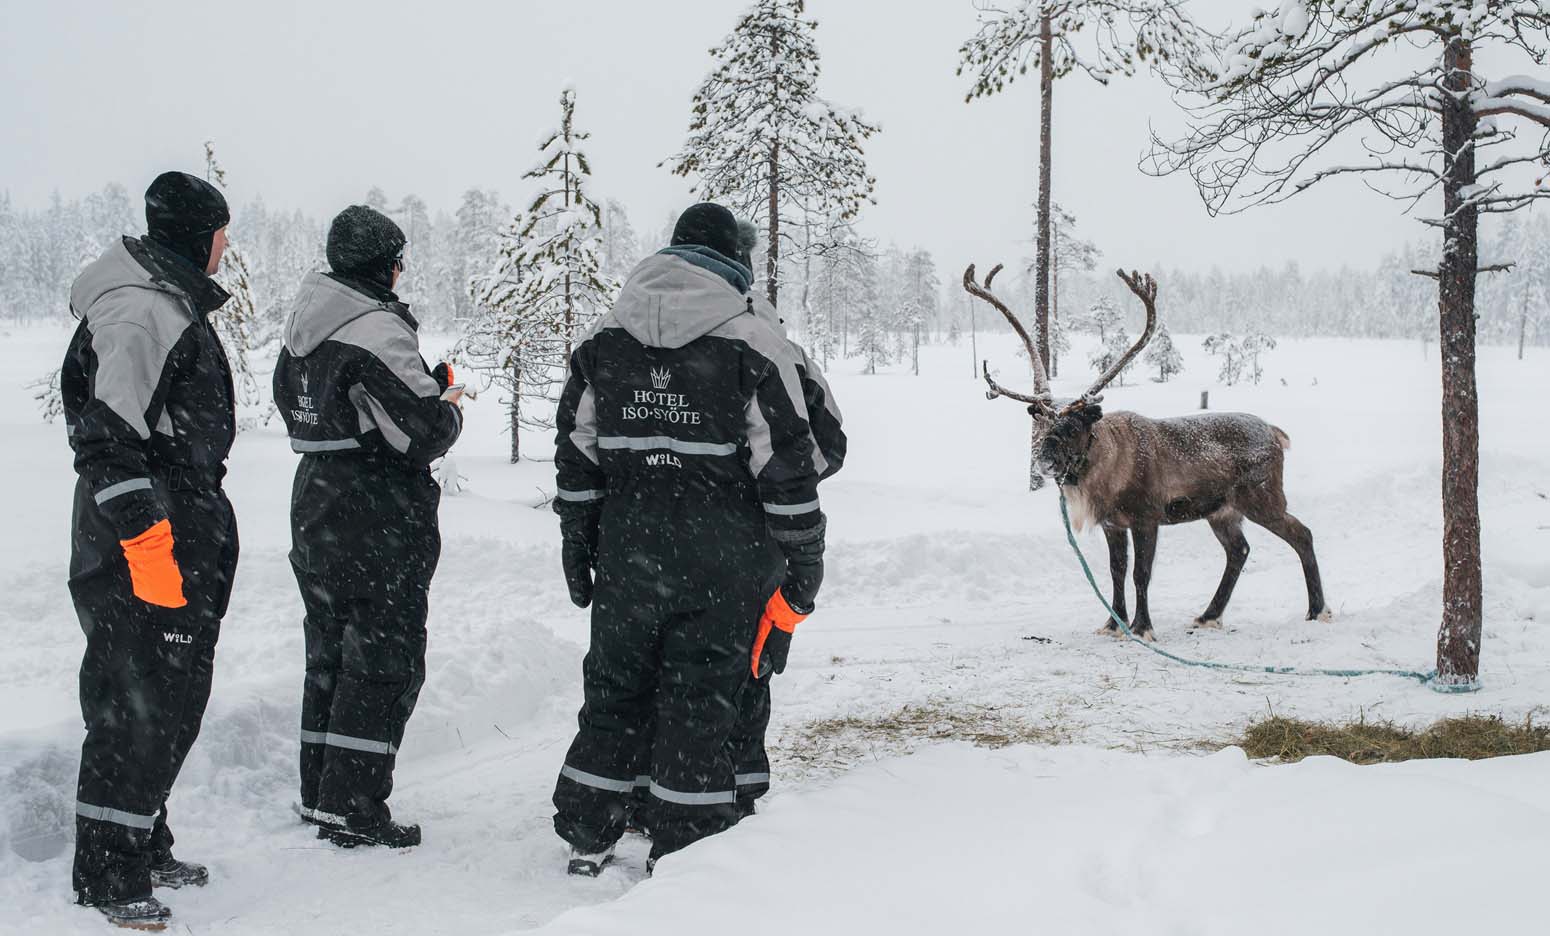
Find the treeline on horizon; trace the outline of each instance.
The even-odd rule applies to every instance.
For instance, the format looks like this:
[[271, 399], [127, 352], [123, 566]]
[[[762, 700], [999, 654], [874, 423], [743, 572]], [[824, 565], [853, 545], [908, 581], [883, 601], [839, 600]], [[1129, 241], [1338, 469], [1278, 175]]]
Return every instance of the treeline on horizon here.
[[[1433, 339], [1436, 331], [1436, 282], [1411, 271], [1437, 265], [1435, 238], [1420, 237], [1389, 252], [1375, 266], [1304, 270], [1294, 259], [1249, 270], [1159, 268], [1163, 318], [1175, 334], [1261, 331], [1284, 337], [1318, 336]], [[76, 273], [119, 237], [144, 231], [140, 202], [123, 185], [111, 183], [83, 198], [67, 199], [56, 193], [45, 208], [26, 211], [0, 192], [0, 321], [35, 323], [69, 319], [68, 292]], [[845, 255], [783, 265], [782, 309], [800, 340], [810, 337], [801, 311], [820, 301], [832, 303], [832, 358], [857, 355], [860, 332], [889, 322], [888, 310], [861, 308], [869, 302], [857, 289], [824, 295], [824, 280], [873, 278], [874, 302], [887, 303], [911, 287], [896, 280], [919, 275], [920, 254], [929, 265], [935, 301], [925, 301], [922, 341], [951, 340], [973, 328], [993, 332], [1007, 330], [997, 315], [970, 314], [969, 299], [957, 285], [957, 270], [937, 269], [934, 257], [858, 235]], [[374, 187], [360, 199], [393, 217], [409, 235], [408, 263], [399, 291], [427, 327], [456, 333], [474, 312], [469, 282], [495, 264], [500, 235], [516, 213], [493, 189], [468, 189], [455, 211], [436, 210], [412, 193], [393, 200]], [[1550, 345], [1550, 218], [1537, 213], [1505, 217], [1483, 241], [1482, 258], [1514, 264], [1510, 271], [1483, 275], [1477, 302], [1480, 340], [1491, 343]], [[326, 267], [323, 252], [328, 219], [297, 210], [272, 209], [260, 198], [235, 208], [231, 231], [247, 262], [257, 313], [256, 345], [277, 337], [296, 287], [305, 273]], [[620, 283], [639, 259], [669, 242], [671, 216], [638, 230], [620, 201], [607, 199], [601, 232], [601, 274]], [[1060, 263], [1056, 312], [1076, 331], [1099, 298], [1126, 301], [1107, 271], [1099, 244], [1090, 253]], [[1031, 258], [1024, 256], [1002, 281], [1014, 308], [1032, 308]]]

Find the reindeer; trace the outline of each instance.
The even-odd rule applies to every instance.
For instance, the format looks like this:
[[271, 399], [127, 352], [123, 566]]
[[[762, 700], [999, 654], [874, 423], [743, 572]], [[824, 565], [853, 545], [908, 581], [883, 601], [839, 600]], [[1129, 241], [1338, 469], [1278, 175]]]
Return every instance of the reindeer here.
[[[1074, 527], [1079, 531], [1091, 523], [1102, 527], [1108, 542], [1115, 611], [1139, 638], [1155, 641], [1148, 605], [1148, 590], [1160, 526], [1206, 520], [1226, 552], [1226, 567], [1217, 591], [1193, 626], [1217, 629], [1250, 550], [1242, 529], [1245, 517], [1287, 542], [1300, 557], [1308, 594], [1307, 620], [1330, 620], [1309, 529], [1288, 512], [1283, 487], [1284, 450], [1291, 446], [1287, 433], [1249, 414], [1209, 414], [1155, 420], [1130, 412], [1102, 412], [1100, 393], [1149, 342], [1156, 328], [1156, 283], [1149, 274], [1116, 272], [1146, 308], [1146, 326], [1139, 340], [1077, 399], [1056, 405], [1037, 344], [1014, 314], [990, 289], [1000, 264], [977, 284], [972, 263], [964, 272], [963, 288], [1000, 311], [1023, 342], [1034, 370], [1034, 394], [1024, 395], [999, 386], [983, 363], [988, 399], [1004, 397], [1025, 403], [1043, 439], [1037, 456], [1067, 499]], [[1127, 530], [1135, 549], [1136, 616], [1127, 615], [1125, 580], [1128, 563]], [[1097, 633], [1123, 636], [1112, 618]]]

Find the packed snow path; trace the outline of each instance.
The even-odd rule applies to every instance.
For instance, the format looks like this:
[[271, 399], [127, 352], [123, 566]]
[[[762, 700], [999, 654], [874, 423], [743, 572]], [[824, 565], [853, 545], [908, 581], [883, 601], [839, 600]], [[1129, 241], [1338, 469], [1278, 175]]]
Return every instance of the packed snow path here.
[[[1027, 418], [1020, 406], [985, 400], [965, 346], [925, 352], [922, 375], [859, 376], [841, 362], [834, 380], [853, 444], [846, 470], [822, 490], [833, 539], [822, 610], [800, 631], [791, 668], [776, 684], [777, 793], [758, 819], [663, 864], [655, 880], [610, 904], [644, 877], [640, 842], [597, 882], [566, 879], [547, 803], [578, 704], [586, 618], [565, 599], [553, 514], [530, 508], [553, 483], [549, 464], [508, 465], [494, 395], [471, 404], [469, 428], [455, 453], [470, 490], [442, 505], [446, 546], [433, 593], [428, 681], [401, 755], [394, 810], [426, 827], [426, 845], [406, 854], [343, 852], [318, 844], [293, 817], [301, 659], [300, 604], [287, 562], [289, 480], [295, 461], [273, 425], [242, 435], [227, 480], [240, 520], [244, 556], [221, 642], [211, 712], [171, 802], [179, 855], [211, 863], [212, 886], [168, 895], [186, 931], [204, 933], [505, 933], [552, 923], [561, 932], [700, 932], [723, 927], [867, 931], [885, 920], [904, 933], [1046, 920], [1059, 932], [1288, 932], [1335, 919], [1353, 931], [1445, 932], [1453, 924], [1431, 898], [1461, 866], [1496, 895], [1533, 894], [1517, 877], [1550, 842], [1535, 795], [1550, 778], [1550, 759], [1360, 770], [1326, 763], [1262, 769], [1229, 752], [1201, 759], [1199, 742], [1227, 738], [1264, 711], [1312, 717], [1358, 715], [1415, 722], [1467, 711], [1534, 713], [1550, 691], [1550, 503], [1543, 401], [1550, 398], [1550, 354], [1481, 351], [1487, 626], [1482, 694], [1452, 698], [1388, 677], [1349, 680], [1233, 675], [1176, 667], [1142, 649], [1092, 635], [1104, 616], [1073, 563], [1051, 492], [1025, 493]], [[1304, 622], [1302, 575], [1289, 548], [1250, 526], [1252, 553], [1221, 632], [1186, 632], [1220, 578], [1223, 554], [1204, 524], [1164, 531], [1151, 593], [1158, 638], [1185, 656], [1301, 665], [1431, 667], [1439, 597], [1437, 362], [1413, 342], [1285, 341], [1259, 387], [1217, 388], [1198, 352], [1177, 381], [1111, 389], [1105, 405], [1162, 416], [1189, 412], [1209, 387], [1215, 409], [1254, 411], [1291, 434], [1286, 486], [1292, 510], [1312, 528], [1336, 621]], [[0, 933], [101, 932], [99, 920], [69, 905], [69, 834], [80, 726], [74, 688], [82, 641], [64, 586], [72, 473], [61, 426], [39, 423], [24, 384], [60, 357], [63, 331], [15, 328], [0, 341], [0, 420], [10, 438], [0, 620]], [[977, 734], [1073, 746], [927, 749], [927, 737]], [[1437, 817], [1439, 803], [1470, 796], [1472, 826], [1450, 840]], [[1007, 341], [982, 339], [1008, 383], [1026, 372]], [[1082, 545], [1101, 566], [1102, 537], [1087, 533]], [[1509, 917], [1471, 919], [1510, 933]], [[1079, 391], [1082, 372], [1055, 387]]]

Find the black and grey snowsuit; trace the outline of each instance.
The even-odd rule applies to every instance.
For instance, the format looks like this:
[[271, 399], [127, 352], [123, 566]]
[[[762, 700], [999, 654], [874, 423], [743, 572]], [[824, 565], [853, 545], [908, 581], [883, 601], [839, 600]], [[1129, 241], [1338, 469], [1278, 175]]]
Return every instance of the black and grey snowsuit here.
[[[769, 791], [771, 776], [765, 741], [771, 714], [771, 685], [774, 673], [751, 680], [740, 698], [738, 719], [730, 741], [736, 772], [739, 814], [745, 816], [753, 812], [755, 802]], [[821, 480], [826, 480], [841, 470], [849, 443], [842, 427], [843, 418], [831, 388], [817, 365], [805, 351], [793, 342], [792, 349], [798, 357], [797, 368]], [[784, 323], [770, 303], [759, 294], [750, 294], [754, 312], [785, 334]]]
[[[71, 311], [80, 319], [61, 368], [61, 388], [68, 435], [77, 470], [69, 588], [88, 643], [79, 676], [85, 732], [78, 787], [77, 834], [73, 881], [78, 899], [94, 905], [150, 895], [150, 866], [169, 857], [173, 839], [167, 825], [166, 799], [199, 729], [210, 691], [215, 647], [231, 589], [239, 549], [235, 519], [222, 487], [224, 463], [236, 434], [231, 370], [219, 339], [207, 317], [230, 297], [194, 265], [151, 240], [125, 238], [79, 274], [71, 290]], [[186, 605], [174, 608], [151, 605], [135, 596], [122, 544], [169, 520]]]
[[752, 647], [762, 609], [785, 577], [785, 561], [771, 530], [807, 530], [822, 524], [816, 490], [819, 474], [797, 366], [800, 357], [776, 329], [755, 314], [743, 289], [732, 286], [715, 252], [690, 247], [650, 256], [632, 272], [613, 310], [576, 349], [558, 412], [556, 508], [569, 535], [578, 528], [594, 530], [596, 559], [590, 647], [584, 663], [585, 703], [554, 794], [556, 831], [577, 850], [594, 854], [611, 846], [624, 831], [633, 791], [644, 786], [654, 856], [667, 854], [737, 821], [735, 769], [729, 742], [750, 672]]
[[420, 357], [416, 322], [391, 292], [367, 282], [317, 272], [306, 277], [295, 300], [273, 381], [274, 397], [300, 461], [293, 484], [291, 560], [305, 606], [306, 669], [301, 726], [301, 800], [305, 816], [327, 822], [387, 820], [395, 756], [424, 679], [428, 590], [439, 556], [438, 487], [427, 465], [453, 445], [463, 425], [460, 408], [439, 398], [443, 390]]

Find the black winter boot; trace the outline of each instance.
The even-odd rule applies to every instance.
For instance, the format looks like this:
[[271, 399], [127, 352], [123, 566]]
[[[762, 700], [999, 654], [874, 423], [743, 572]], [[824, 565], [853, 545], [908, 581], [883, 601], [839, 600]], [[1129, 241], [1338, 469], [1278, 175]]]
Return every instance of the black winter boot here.
[[181, 861], [168, 854], [153, 861], [150, 871], [152, 886], [175, 889], [187, 886], [205, 886], [209, 880], [208, 868], [204, 865], [190, 862]]
[[340, 825], [319, 823], [318, 838], [327, 840], [340, 847], [349, 848], [360, 846], [378, 846], [399, 849], [408, 848], [420, 845], [422, 840], [421, 828], [418, 824], [402, 825], [389, 819], [365, 820], [351, 815]]
[[567, 873], [574, 876], [593, 877], [599, 876], [604, 868], [614, 861], [614, 846], [610, 845], [601, 852], [593, 853], [585, 853], [574, 847], [570, 849]]
[[121, 901], [93, 904], [89, 904], [114, 925], [123, 928], [144, 931], [157, 932], [165, 930], [172, 917], [172, 910], [152, 896]]

